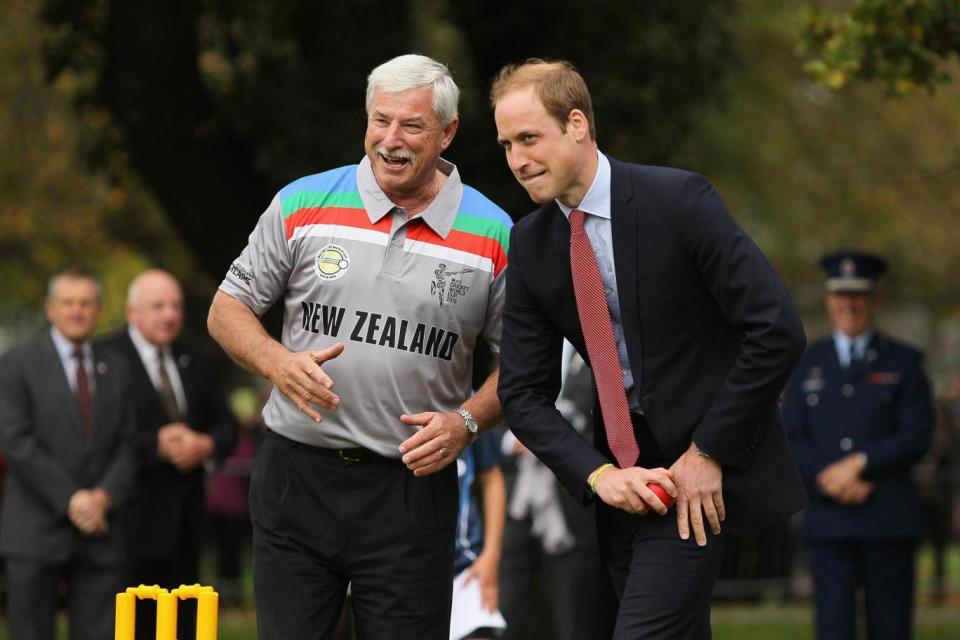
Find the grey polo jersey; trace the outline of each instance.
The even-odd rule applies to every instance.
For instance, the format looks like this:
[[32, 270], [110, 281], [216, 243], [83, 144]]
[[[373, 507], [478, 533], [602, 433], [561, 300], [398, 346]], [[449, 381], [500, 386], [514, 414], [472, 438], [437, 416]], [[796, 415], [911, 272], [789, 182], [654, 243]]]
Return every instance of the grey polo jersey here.
[[344, 353], [321, 366], [332, 379], [341, 404], [335, 412], [317, 407], [325, 420], [315, 424], [275, 387], [262, 413], [267, 427], [298, 442], [329, 448], [364, 447], [390, 457], [399, 457], [398, 445], [415, 431], [398, 420], [401, 414], [455, 410], [470, 394], [473, 355], [478, 337], [482, 335], [496, 354], [499, 349], [510, 219], [506, 213], [474, 189], [462, 184], [456, 167], [441, 159], [441, 170], [449, 177], [430, 207], [411, 219], [390, 201], [377, 184], [367, 157], [358, 164], [302, 178], [281, 189], [261, 216], [242, 253], [230, 267], [219, 289], [245, 304], [259, 316], [283, 296], [284, 315], [281, 343], [291, 351], [317, 350], [343, 341]]

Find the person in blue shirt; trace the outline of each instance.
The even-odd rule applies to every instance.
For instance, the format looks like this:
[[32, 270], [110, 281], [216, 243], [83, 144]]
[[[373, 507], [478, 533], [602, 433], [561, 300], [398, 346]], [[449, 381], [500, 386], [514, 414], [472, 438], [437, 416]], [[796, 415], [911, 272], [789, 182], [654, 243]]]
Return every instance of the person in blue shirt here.
[[459, 484], [459, 497], [454, 560], [454, 586], [450, 640], [463, 640], [470, 638], [494, 638], [507, 625], [498, 608], [498, 575], [506, 513], [506, 489], [500, 465], [500, 445], [498, 435], [491, 430], [482, 433], [474, 443], [463, 450], [457, 460]]
[[852, 639], [856, 637], [857, 591], [863, 588], [869, 639], [903, 639], [911, 636], [916, 546], [925, 516], [910, 471], [930, 447], [933, 416], [931, 391], [921, 352], [873, 329], [873, 321], [880, 299], [878, 284], [888, 265], [880, 256], [853, 251], [839, 251], [825, 256], [821, 263], [826, 272], [825, 303], [833, 334], [812, 345], [798, 364], [788, 385], [783, 413], [788, 434], [811, 500], [805, 514], [804, 530], [815, 594], [817, 638], [824, 639]]

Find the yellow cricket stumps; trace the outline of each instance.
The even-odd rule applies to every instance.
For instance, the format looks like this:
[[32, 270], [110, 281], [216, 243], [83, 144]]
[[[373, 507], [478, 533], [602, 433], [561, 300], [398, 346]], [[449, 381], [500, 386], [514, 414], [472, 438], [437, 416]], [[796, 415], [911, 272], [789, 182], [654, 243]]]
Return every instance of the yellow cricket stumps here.
[[216, 640], [218, 621], [218, 595], [211, 586], [196, 585], [183, 585], [170, 591], [157, 585], [132, 587], [116, 595], [115, 640], [135, 640], [136, 600], [149, 599], [155, 600], [157, 604], [156, 640], [176, 640], [177, 622], [177, 604], [179, 600], [197, 599], [196, 640]]

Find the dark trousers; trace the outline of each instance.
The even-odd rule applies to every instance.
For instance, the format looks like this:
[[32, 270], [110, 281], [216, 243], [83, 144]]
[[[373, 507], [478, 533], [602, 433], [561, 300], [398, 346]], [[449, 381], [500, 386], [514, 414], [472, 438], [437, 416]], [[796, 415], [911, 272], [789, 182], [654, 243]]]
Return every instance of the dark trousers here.
[[323, 450], [296, 443], [271, 432], [258, 451], [251, 481], [250, 504], [253, 527], [254, 579], [259, 637], [264, 640], [330, 639], [350, 583], [357, 637], [362, 640], [410, 638], [448, 640], [452, 593], [454, 541], [458, 493], [455, 464], [432, 476], [417, 478], [398, 460], [382, 458], [357, 462], [345, 461]]
[[650, 515], [633, 515], [604, 505], [598, 507], [598, 527], [601, 555], [607, 565], [619, 602], [619, 610], [613, 638], [617, 640], [643, 640], [673, 639], [705, 640], [711, 638], [709, 599], [722, 559], [724, 535], [715, 536], [707, 529], [707, 545], [699, 548], [692, 536], [687, 540], [681, 540], [677, 531], [675, 511], [671, 509], [666, 516]]
[[[613, 638], [617, 640], [707, 640], [711, 638], [710, 615], [710, 596], [723, 558], [724, 534], [713, 535], [707, 527], [707, 544], [704, 548], [697, 545], [692, 534], [686, 541], [679, 538], [674, 508], [663, 517], [656, 514], [635, 515], [610, 507], [598, 500], [596, 516], [601, 557], [607, 565], [620, 604]], [[667, 465], [644, 417], [639, 414], [632, 414], [633, 425], [640, 452], [638, 467], [653, 468]]]
[[98, 564], [83, 556], [77, 556], [64, 565], [46, 563], [36, 558], [12, 557], [6, 559], [7, 601], [6, 611], [9, 637], [19, 640], [53, 640], [61, 582], [66, 584], [66, 602], [69, 620], [69, 640], [108, 640], [114, 636], [114, 609], [115, 595], [122, 590], [122, 567]]
[[841, 541], [822, 541], [809, 545], [811, 573], [814, 581], [817, 636], [818, 640], [851, 640], [857, 637], [857, 590], [863, 587], [868, 637], [872, 640], [906, 640], [911, 638], [914, 589], [915, 540], [845, 540]]

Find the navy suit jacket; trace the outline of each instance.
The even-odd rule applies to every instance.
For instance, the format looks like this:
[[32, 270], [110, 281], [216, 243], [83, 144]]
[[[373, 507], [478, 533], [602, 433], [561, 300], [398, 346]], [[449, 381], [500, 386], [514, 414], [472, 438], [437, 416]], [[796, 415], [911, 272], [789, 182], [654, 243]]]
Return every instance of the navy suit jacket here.
[[[123, 561], [123, 519], [117, 516], [128, 503], [135, 470], [133, 443], [136, 425], [126, 363], [114, 353], [94, 345], [94, 385], [91, 433], [86, 434], [65, 372], [49, 331], [48, 329], [35, 338], [10, 350], [0, 361], [0, 431], [7, 460], [7, 475], [0, 531], [0, 553], [44, 559], [52, 563], [65, 562], [76, 554], [81, 554], [101, 564], [117, 565]], [[112, 504], [108, 517], [109, 531], [103, 536], [85, 537], [71, 523], [67, 515], [69, 500], [77, 490], [101, 487], [110, 495]]]
[[[920, 501], [910, 471], [930, 447], [934, 416], [930, 385], [924, 370], [922, 354], [917, 350], [875, 332], [862, 360], [845, 369], [840, 365], [832, 337], [816, 342], [801, 360], [788, 386], [784, 414], [787, 430], [812, 500], [805, 516], [805, 537], [810, 540], [835, 539], [915, 538], [921, 534], [924, 517]], [[815, 479], [820, 470], [854, 451], [862, 451], [869, 457], [864, 479], [874, 483], [875, 489], [863, 504], [852, 506], [841, 505], [817, 489]]]
[[[807, 498], [785, 436], [778, 406], [779, 395], [806, 343], [800, 319], [784, 286], [759, 249], [730, 216], [711, 185], [699, 175], [675, 169], [627, 164], [611, 159], [611, 218], [615, 269], [626, 343], [632, 371], [639, 382], [640, 404], [664, 457], [672, 464], [694, 441], [722, 465], [727, 518], [724, 529], [733, 533], [773, 524], [803, 507]], [[561, 339], [566, 336], [589, 364], [575, 300], [569, 262], [569, 222], [553, 202], [515, 224], [511, 233], [501, 354], [499, 393], [509, 425], [525, 445], [550, 467], [569, 490], [587, 500], [591, 499], [585, 481], [591, 470], [613, 459], [606, 444], [598, 404], [595, 408], [595, 448], [581, 439], [553, 406], [560, 384]]]
[[[159, 458], [157, 451], [157, 436], [159, 428], [171, 422], [159, 392], [154, 387], [126, 327], [104, 339], [103, 345], [122, 355], [128, 363], [139, 426], [136, 438], [136, 452], [139, 470], [134, 489], [134, 499], [129, 508], [131, 556], [142, 558], [166, 557], [176, 552], [176, 545], [182, 527], [186, 525], [196, 544], [201, 544], [205, 510], [203, 465], [187, 473], [181, 473], [170, 463]], [[224, 391], [213, 377], [205, 359], [178, 341], [170, 345], [186, 396], [188, 408], [184, 421], [193, 429], [210, 435], [215, 443], [217, 458], [225, 458], [236, 443], [236, 424], [226, 405]]]

